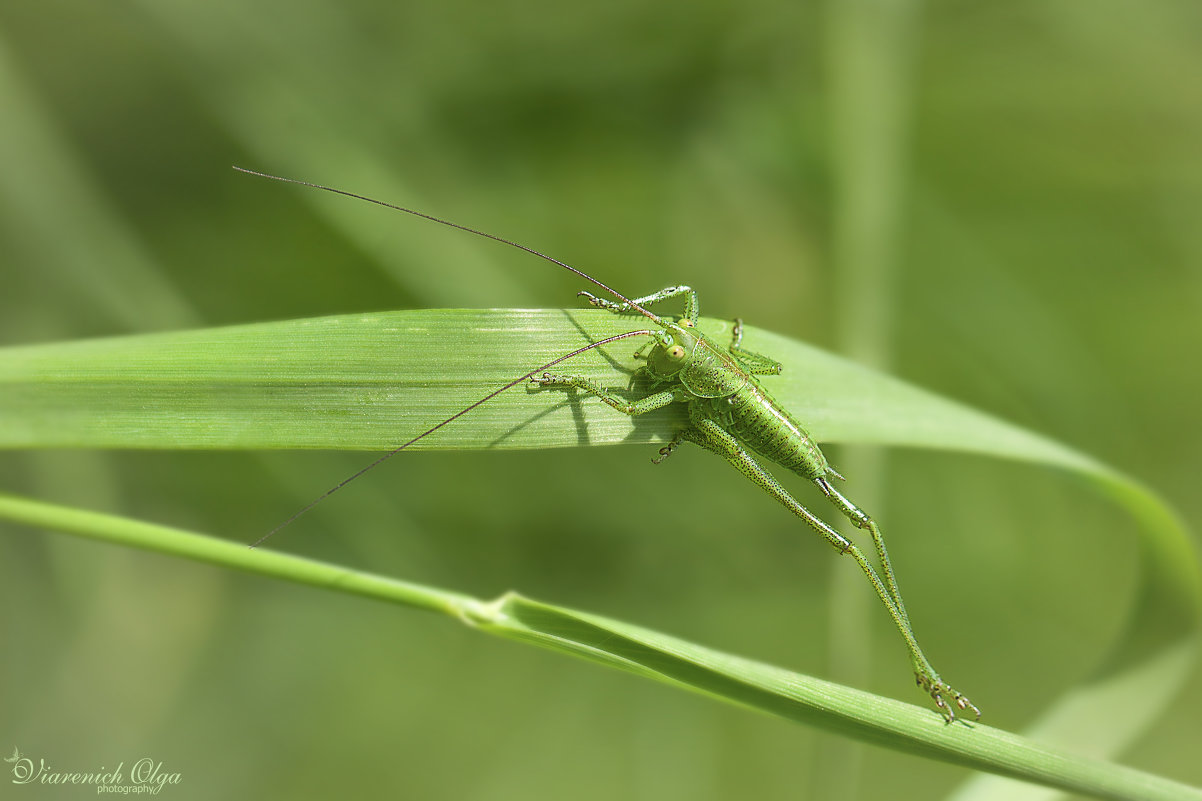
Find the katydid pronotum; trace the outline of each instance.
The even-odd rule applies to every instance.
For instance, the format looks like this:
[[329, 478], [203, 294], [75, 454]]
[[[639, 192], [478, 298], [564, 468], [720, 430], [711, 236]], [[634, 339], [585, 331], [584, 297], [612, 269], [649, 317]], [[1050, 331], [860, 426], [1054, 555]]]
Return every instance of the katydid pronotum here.
[[[686, 404], [689, 422], [652, 460], [658, 464], [671, 455], [682, 442], [691, 442], [719, 455], [816, 531], [841, 554], [852, 557], [868, 579], [906, 643], [917, 682], [949, 723], [956, 719], [955, 709], [972, 711], [979, 720], [981, 712], [966, 697], [941, 679], [919, 646], [902, 599], [880, 529], [872, 518], [832, 486], [831, 479], [842, 479], [801, 424], [762, 388], [756, 376], [781, 373], [782, 364], [742, 347], [742, 320], [735, 320], [731, 342], [725, 348], [697, 329], [698, 294], [688, 286], [675, 286], [632, 300], [582, 271], [538, 251], [509, 240], [424, 213], [339, 189], [234, 167], [241, 172], [331, 192], [400, 211], [518, 248], [574, 273], [618, 300], [609, 300], [585, 291], [578, 293], [595, 306], [617, 314], [640, 314], [657, 327], [628, 332], [591, 343], [529, 371], [389, 452], [318, 497], [259, 540], [256, 545], [368, 470], [512, 387], [530, 381], [532, 388], [572, 388], [596, 397], [622, 414], [638, 415], [676, 403]], [[586, 351], [624, 339], [642, 336], [649, 339], [634, 355], [646, 363], [641, 369], [654, 392], [632, 403], [585, 377], [548, 372], [551, 368]], [[767, 459], [813, 483], [854, 526], [869, 532], [881, 569], [877, 570], [857, 546], [795, 499], [760, 462]], [[647, 308], [672, 298], [684, 298], [683, 316], [665, 319]]]

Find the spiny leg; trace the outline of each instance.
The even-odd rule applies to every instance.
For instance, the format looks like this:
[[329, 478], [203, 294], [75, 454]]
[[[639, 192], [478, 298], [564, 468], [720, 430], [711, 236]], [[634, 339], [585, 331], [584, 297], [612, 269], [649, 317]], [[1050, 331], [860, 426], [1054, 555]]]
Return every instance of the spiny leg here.
[[[699, 312], [697, 293], [689, 286], [680, 285], [668, 287], [650, 295], [634, 299], [632, 303], [645, 307], [682, 295], [686, 295], [686, 300], [684, 316], [692, 325], [696, 324]], [[624, 302], [617, 302], [598, 297], [587, 291], [582, 291], [577, 294], [586, 298], [593, 305], [617, 313], [626, 313], [638, 311], [629, 304]]]
[[922, 651], [905, 614], [894, 599], [894, 595], [860, 549], [794, 499], [756, 460], [746, 448], [714, 421], [697, 414], [692, 414], [693, 427], [683, 432], [683, 437], [718, 454], [803, 520], [839, 551], [852, 557], [868, 579], [892, 618], [908, 647], [918, 683], [929, 695], [949, 723], [955, 721], [955, 713], [944, 696], [961, 709], [972, 709], [979, 719], [979, 711], [968, 699], [942, 680]]
[[[893, 596], [875, 570], [855, 545], [794, 498], [773, 475], [763, 468], [747, 448], [714, 421], [697, 415], [692, 415], [695, 429], [683, 432], [685, 438], [720, 455], [751, 480], [775, 498], [797, 516], [801, 518], [841, 553], [851, 555], [860, 565], [908, 642], [913, 638], [907, 634], [907, 627]], [[912, 651], [919, 650], [915, 642]]]
[[[911, 626], [887, 551], [883, 535], [873, 519], [836, 489], [824, 477], [813, 480], [840, 511], [858, 528], [868, 530], [873, 541], [886, 585], [896, 604], [898, 610], [907, 627]], [[937, 674], [924, 675], [921, 670], [916, 670], [917, 684], [934, 697], [941, 697], [945, 694], [949, 700], [963, 710], [971, 709], [978, 720], [981, 711], [966, 697], [947, 684], [940, 681]]]
[[909, 621], [882, 535], [874, 520], [830, 484], [826, 477], [814, 478], [814, 482], [831, 501], [841, 513], [845, 515], [856, 528], [869, 530], [882, 570], [884, 581], [896, 603], [898, 609], [908, 626]]

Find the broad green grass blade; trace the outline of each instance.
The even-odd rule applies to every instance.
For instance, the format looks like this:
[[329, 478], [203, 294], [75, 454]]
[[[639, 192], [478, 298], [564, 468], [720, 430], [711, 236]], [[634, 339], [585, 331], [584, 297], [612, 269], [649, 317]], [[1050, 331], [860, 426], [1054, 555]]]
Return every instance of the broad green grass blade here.
[[[589, 310], [425, 310], [342, 316], [0, 349], [0, 447], [86, 447], [219, 449], [312, 448], [381, 450], [395, 446], [540, 364], [603, 337], [642, 327], [637, 319]], [[858, 442], [972, 451], [1092, 472], [1105, 472], [1088, 457], [807, 345], [747, 327], [746, 342], [786, 364], [784, 376], [764, 378], [764, 385], [823, 441]], [[576, 402], [563, 392], [516, 388], [414, 447], [424, 449], [539, 448], [668, 440], [684, 418], [674, 411], [628, 419], [595, 402]], [[577, 357], [571, 368], [620, 389], [628, 386], [637, 339]], [[722, 339], [729, 337], [730, 322], [704, 319], [702, 329]]]
[[[542, 363], [605, 336], [640, 327], [636, 317], [624, 320], [596, 310], [428, 310], [335, 317], [0, 349], [0, 447], [173, 448], [205, 449], [331, 448], [385, 450], [412, 437]], [[1127, 629], [1103, 670], [1052, 708], [1035, 729], [1041, 740], [1097, 757], [1111, 756], [1145, 729], [1176, 693], [1193, 656], [1202, 592], [1197, 560], [1181, 523], [1157, 496], [1133, 481], [1075, 451], [805, 345], [750, 328], [744, 344], [781, 360], [787, 370], [763, 383], [823, 441], [859, 442], [967, 451], [1034, 462], [1077, 472], [1126, 509], [1141, 524], [1141, 589]], [[590, 399], [518, 386], [419, 443], [421, 449], [534, 448], [667, 440], [682, 421], [670, 411], [631, 420]], [[619, 389], [629, 386], [635, 339], [575, 359], [571, 369]], [[702, 328], [722, 339], [729, 334], [729, 322], [705, 320]]]
[[240, 544], [134, 520], [0, 495], [0, 517], [28, 524], [446, 614], [488, 633], [534, 644], [888, 748], [1104, 798], [1133, 799], [1202, 799], [1202, 791], [1125, 767], [1064, 754], [1018, 736], [980, 724], [945, 725], [932, 711], [720, 652], [633, 625], [532, 600], [510, 593], [492, 601], [275, 552], [249, 549]]

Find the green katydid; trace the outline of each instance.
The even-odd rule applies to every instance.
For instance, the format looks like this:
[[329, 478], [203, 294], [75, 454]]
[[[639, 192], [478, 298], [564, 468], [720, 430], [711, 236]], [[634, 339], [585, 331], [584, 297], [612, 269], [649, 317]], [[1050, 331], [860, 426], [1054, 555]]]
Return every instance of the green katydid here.
[[[424, 213], [339, 189], [234, 167], [240, 172], [328, 191], [414, 215], [518, 248], [574, 273], [618, 300], [612, 301], [581, 291], [590, 304], [617, 314], [640, 314], [657, 327], [627, 332], [592, 343], [535, 368], [404, 443], [328, 490], [260, 539], [255, 546], [335, 492], [385, 460], [520, 383], [531, 382], [532, 388], [573, 388], [596, 397], [622, 414], [638, 415], [676, 403], [687, 404], [689, 422], [652, 460], [658, 464], [671, 455], [682, 442], [691, 442], [719, 455], [806, 523], [838, 551], [853, 558], [872, 585], [906, 643], [917, 682], [950, 724], [956, 719], [955, 709], [972, 711], [979, 720], [981, 712], [962, 694], [941, 679], [919, 646], [902, 599], [880, 529], [872, 518], [832, 486], [831, 479], [845, 480], [829, 464], [818, 445], [797, 420], [765, 391], [755, 376], [781, 373], [782, 364], [742, 347], [742, 320], [736, 320], [730, 345], [723, 347], [697, 329], [698, 294], [688, 286], [673, 286], [644, 297], [630, 299], [600, 281], [567, 264], [521, 244]], [[584, 352], [623, 339], [641, 336], [650, 338], [634, 355], [646, 363], [640, 370], [652, 384], [653, 393], [633, 403], [615, 395], [586, 377], [548, 373], [553, 367]], [[851, 525], [869, 531], [880, 566], [879, 573], [857, 546], [799, 502], [760, 464], [766, 458], [814, 483]], [[647, 307], [681, 296], [684, 300], [684, 315], [672, 320], [653, 313]]]

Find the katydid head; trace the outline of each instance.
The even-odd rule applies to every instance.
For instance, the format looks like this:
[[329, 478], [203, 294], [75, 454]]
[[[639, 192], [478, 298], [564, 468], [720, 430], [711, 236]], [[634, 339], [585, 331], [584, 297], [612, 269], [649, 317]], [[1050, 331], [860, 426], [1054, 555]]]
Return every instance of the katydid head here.
[[653, 333], [654, 343], [646, 358], [648, 371], [654, 379], [665, 380], [672, 378], [689, 364], [698, 342], [699, 337], [688, 317], [676, 322], [663, 321], [664, 329]]

